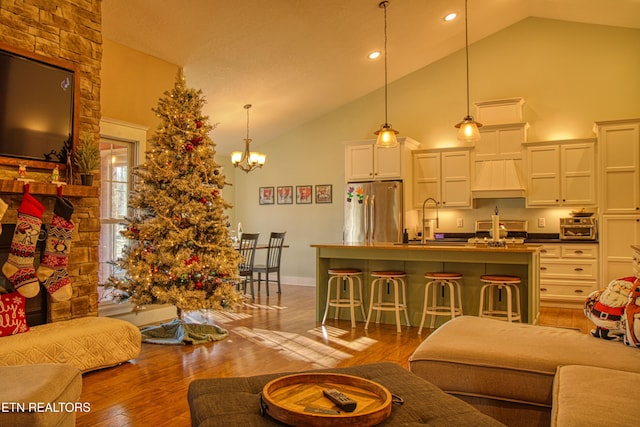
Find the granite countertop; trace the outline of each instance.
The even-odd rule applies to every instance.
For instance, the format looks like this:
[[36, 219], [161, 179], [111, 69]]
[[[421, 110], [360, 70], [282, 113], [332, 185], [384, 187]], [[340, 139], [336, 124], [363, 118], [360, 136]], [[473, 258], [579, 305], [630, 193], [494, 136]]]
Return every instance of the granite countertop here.
[[504, 246], [489, 246], [485, 244], [475, 244], [464, 242], [431, 242], [424, 244], [415, 242], [403, 244], [404, 243], [382, 242], [377, 243], [340, 243], [318, 244], [311, 244], [310, 247], [321, 248], [347, 248], [371, 250], [383, 249], [388, 250], [432, 251], [493, 252], [535, 252], [539, 250], [540, 245], [534, 244], [527, 245], [523, 244], [508, 244]]

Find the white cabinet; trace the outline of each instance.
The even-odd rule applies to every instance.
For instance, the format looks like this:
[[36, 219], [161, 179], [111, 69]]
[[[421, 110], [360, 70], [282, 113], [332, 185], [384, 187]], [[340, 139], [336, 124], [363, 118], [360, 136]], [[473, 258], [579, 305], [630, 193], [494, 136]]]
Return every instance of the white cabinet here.
[[380, 148], [375, 145], [375, 140], [355, 141], [346, 143], [345, 150], [345, 177], [347, 182], [356, 182], [380, 180], [404, 179], [407, 174], [407, 165], [410, 161], [410, 152], [419, 146], [419, 143], [409, 138], [403, 137], [398, 138], [399, 143], [396, 147], [390, 148]]
[[633, 275], [633, 257], [631, 251], [630, 246], [635, 245], [640, 245], [640, 214], [634, 215], [603, 215], [599, 224], [600, 228], [599, 237], [602, 253], [602, 284], [605, 285], [614, 279], [625, 277]]
[[428, 197], [432, 197], [440, 202], [440, 206], [444, 208], [451, 207], [471, 207], [470, 190], [470, 156], [469, 149], [458, 149], [440, 149], [418, 150], [413, 152], [413, 177], [412, 181], [414, 198], [413, 203], [414, 207], [421, 208], [424, 200]]
[[595, 139], [583, 139], [552, 142], [526, 143], [527, 171], [527, 206], [596, 206], [596, 172]]
[[599, 205], [603, 214], [619, 214], [640, 213], [640, 119], [600, 122], [596, 122], [594, 129], [598, 136], [599, 153], [601, 174], [600, 179], [600, 201]]
[[541, 305], [548, 306], [578, 308], [582, 306], [589, 293], [599, 287], [598, 260], [598, 243], [589, 244], [546, 244], [541, 248], [540, 257], [540, 293]]

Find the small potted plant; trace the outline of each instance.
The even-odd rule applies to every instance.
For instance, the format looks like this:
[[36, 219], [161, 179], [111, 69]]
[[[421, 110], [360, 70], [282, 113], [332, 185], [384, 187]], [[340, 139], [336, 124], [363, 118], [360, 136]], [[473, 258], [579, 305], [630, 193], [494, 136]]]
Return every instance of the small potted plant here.
[[82, 185], [92, 186], [94, 177], [93, 172], [99, 169], [100, 163], [100, 154], [98, 144], [95, 142], [91, 133], [86, 132], [81, 135], [81, 140], [75, 151], [74, 162], [80, 174]]

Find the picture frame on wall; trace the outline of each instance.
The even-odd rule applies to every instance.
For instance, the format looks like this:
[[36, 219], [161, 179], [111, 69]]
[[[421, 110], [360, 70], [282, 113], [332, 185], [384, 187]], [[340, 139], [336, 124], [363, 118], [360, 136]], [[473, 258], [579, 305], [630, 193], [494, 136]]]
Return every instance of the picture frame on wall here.
[[301, 186], [296, 186], [296, 204], [312, 204], [313, 197], [312, 186], [310, 185], [303, 185]]
[[332, 203], [332, 184], [326, 185], [315, 185], [315, 200], [316, 204], [323, 204]]
[[277, 204], [292, 204], [293, 202], [293, 186], [278, 186], [277, 189]]
[[259, 204], [262, 205], [273, 205], [274, 203], [274, 187], [259, 187]]

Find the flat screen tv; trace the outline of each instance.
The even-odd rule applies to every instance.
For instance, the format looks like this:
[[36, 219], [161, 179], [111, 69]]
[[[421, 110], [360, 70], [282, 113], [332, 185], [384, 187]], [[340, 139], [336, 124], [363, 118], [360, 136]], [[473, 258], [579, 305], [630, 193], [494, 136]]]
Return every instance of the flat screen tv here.
[[74, 123], [74, 104], [75, 74], [73, 69], [68, 69], [39, 60], [0, 49], [0, 156], [60, 163], [65, 163], [72, 147]]

